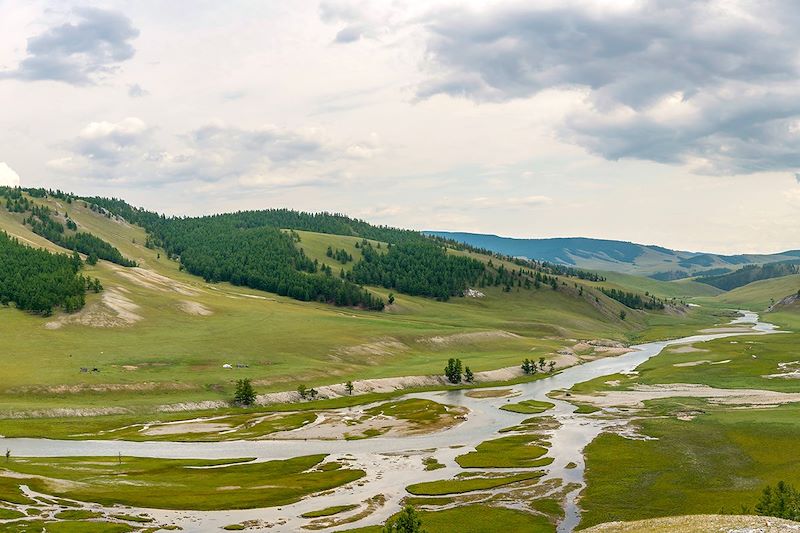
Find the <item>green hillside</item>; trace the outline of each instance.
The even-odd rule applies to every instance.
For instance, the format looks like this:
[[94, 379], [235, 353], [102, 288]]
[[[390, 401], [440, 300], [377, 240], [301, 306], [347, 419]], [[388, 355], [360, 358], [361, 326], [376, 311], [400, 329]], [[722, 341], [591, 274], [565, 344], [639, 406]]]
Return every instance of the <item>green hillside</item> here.
[[727, 306], [752, 309], [756, 311], [763, 311], [776, 302], [800, 290], [800, 275], [796, 274], [777, 278], [757, 281], [722, 294], [714, 299], [714, 304]]
[[[148, 248], [144, 229], [76, 202], [68, 206], [53, 197], [36, 201], [60, 212], [67, 211], [78, 227], [112, 244], [140, 267], [127, 268], [104, 261], [84, 266], [84, 274], [100, 280], [105, 291], [87, 294], [84, 310], [73, 314], [61, 313], [46, 319], [11, 308], [0, 308], [0, 363], [6, 369], [0, 397], [6, 410], [57, 407], [146, 407], [175, 402], [230, 399], [235, 379], [251, 377], [259, 392], [292, 390], [301, 382], [311, 386], [354, 379], [439, 373], [447, 358], [457, 354], [476, 372], [516, 365], [528, 355], [549, 356], [581, 339], [625, 339], [663, 333], [667, 324], [692, 330], [714, 319], [697, 310], [687, 313], [628, 311], [624, 320], [619, 316], [625, 306], [604, 296], [593, 283], [575, 278], [560, 278], [555, 291], [547, 284], [537, 289], [491, 283], [479, 289], [481, 297], [455, 297], [446, 302], [395, 293], [396, 302], [381, 312], [302, 301], [227, 283], [210, 283], [181, 269], [180, 263], [158, 248]], [[327, 247], [345, 248], [357, 259], [359, 238], [303, 231], [295, 246], [307, 248], [307, 257], [321, 261]], [[20, 222], [19, 216], [0, 207], [0, 226], [30, 245], [59, 250]], [[471, 253], [472, 257], [506, 270], [519, 267], [512, 263]], [[370, 292], [386, 301], [391, 289], [367, 287]], [[247, 367], [230, 370], [222, 365], [237, 363]]]

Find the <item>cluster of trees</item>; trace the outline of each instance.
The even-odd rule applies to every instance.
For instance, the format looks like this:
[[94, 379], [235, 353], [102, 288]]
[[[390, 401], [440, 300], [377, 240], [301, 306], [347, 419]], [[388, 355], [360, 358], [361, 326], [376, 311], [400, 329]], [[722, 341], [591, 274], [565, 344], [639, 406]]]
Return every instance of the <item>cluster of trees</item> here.
[[88, 287], [98, 292], [102, 289], [99, 280], [89, 280], [80, 275], [81, 260], [75, 253], [72, 257], [62, 254], [52, 254], [46, 251], [29, 247], [10, 237], [5, 232], [0, 232], [0, 304], [7, 305], [12, 302], [20, 309], [49, 316], [55, 307], [59, 307], [68, 312], [78, 311], [85, 303], [85, 294]]
[[326, 252], [326, 256], [335, 260], [343, 264], [353, 261], [353, 256], [343, 249], [334, 249], [329, 245]]
[[[600, 291], [607, 296], [615, 300], [632, 309], [662, 310], [665, 309], [665, 302], [648, 293], [644, 296], [635, 293], [623, 291], [613, 288], [609, 289], [601, 286]], [[624, 315], [620, 315], [624, 320]]]
[[522, 363], [521, 368], [526, 375], [536, 374], [537, 372], [545, 372], [546, 367], [551, 374], [554, 370], [556, 365], [556, 361], [552, 361], [547, 362], [544, 357], [539, 357], [538, 363], [527, 358], [524, 359]]
[[445, 249], [436, 243], [426, 239], [415, 241], [409, 241], [389, 246], [386, 253], [381, 253], [368, 244], [362, 244], [363, 259], [353, 267], [351, 274], [353, 281], [360, 284], [377, 285], [397, 290], [410, 295], [419, 295], [433, 297], [446, 302], [451, 296], [461, 295], [470, 285], [475, 285], [486, 267], [483, 263], [471, 258], [448, 254]]
[[512, 269], [508, 270], [502, 262], [496, 269], [491, 259], [488, 264], [488, 268], [481, 277], [478, 284], [482, 288], [488, 286], [503, 286], [504, 292], [509, 292], [515, 287], [529, 289], [533, 288], [538, 289], [545, 285], [550, 286], [553, 290], [557, 290], [558, 286], [558, 278], [548, 274], [543, 270], [526, 268]]
[[5, 206], [8, 211], [14, 213], [24, 213], [30, 210], [32, 204], [22, 193], [21, 189], [8, 187], [0, 187], [0, 197], [5, 197]]
[[764, 516], [769, 516], [787, 519], [795, 521], [800, 521], [800, 492], [791, 485], [783, 481], [779, 481], [774, 488], [772, 485], [765, 487], [759, 500], [755, 507], [756, 514]]
[[[309, 399], [310, 400], [315, 400], [319, 393], [315, 388], [307, 388], [305, 384], [298, 385], [297, 391], [300, 396], [303, 400]], [[352, 394], [352, 389], [348, 388], [350, 394]]]
[[461, 383], [463, 381], [471, 384], [474, 380], [474, 374], [468, 366], [464, 367], [462, 365], [462, 361], [457, 358], [450, 358], [444, 370], [444, 373], [450, 383], [455, 384]]

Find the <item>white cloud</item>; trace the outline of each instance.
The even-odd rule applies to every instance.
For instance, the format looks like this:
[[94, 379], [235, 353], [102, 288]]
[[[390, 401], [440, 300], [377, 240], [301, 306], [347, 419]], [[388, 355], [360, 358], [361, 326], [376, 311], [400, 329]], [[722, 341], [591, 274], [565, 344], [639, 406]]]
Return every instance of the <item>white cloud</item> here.
[[20, 186], [21, 182], [19, 175], [5, 162], [0, 162], [0, 186], [16, 187]]

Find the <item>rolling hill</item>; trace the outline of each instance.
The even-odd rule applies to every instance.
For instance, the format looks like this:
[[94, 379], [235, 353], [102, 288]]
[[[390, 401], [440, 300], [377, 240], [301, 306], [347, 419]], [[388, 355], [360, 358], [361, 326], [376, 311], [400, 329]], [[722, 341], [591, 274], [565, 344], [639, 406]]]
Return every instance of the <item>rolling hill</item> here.
[[680, 279], [701, 275], [721, 275], [750, 264], [761, 264], [800, 259], [800, 249], [776, 254], [753, 254], [725, 255], [673, 250], [658, 246], [611, 240], [584, 238], [519, 239], [483, 234], [437, 231], [426, 231], [427, 234], [464, 243], [476, 247], [512, 256], [545, 261], [592, 270], [644, 275], [664, 281]]

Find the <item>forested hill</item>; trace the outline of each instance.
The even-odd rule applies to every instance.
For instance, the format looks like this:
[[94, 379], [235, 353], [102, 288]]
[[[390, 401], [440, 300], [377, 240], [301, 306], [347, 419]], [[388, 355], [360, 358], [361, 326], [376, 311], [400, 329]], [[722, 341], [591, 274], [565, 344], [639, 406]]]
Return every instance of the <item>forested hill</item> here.
[[[385, 302], [360, 286], [376, 285], [406, 293], [446, 299], [462, 292], [478, 282], [486, 267], [478, 260], [448, 253], [443, 245], [417, 232], [375, 225], [339, 214], [327, 213], [307, 213], [283, 209], [248, 211], [197, 217], [168, 217], [133, 206], [119, 199], [88, 197], [82, 198], [92, 209], [106, 211], [146, 228], [148, 235], [147, 246], [164, 248], [169, 257], [178, 259], [186, 270], [211, 282], [225, 281], [307, 301], [315, 300], [341, 305], [383, 309]], [[310, 260], [296, 244], [302, 238], [294, 231], [287, 232], [282, 230], [300, 230], [364, 238], [364, 259], [348, 273], [333, 270], [334, 259], [328, 264]], [[385, 249], [373, 251], [367, 240], [387, 243]]]
[[[385, 303], [361, 286], [380, 286], [407, 294], [432, 297], [442, 300], [461, 294], [469, 287], [493, 285], [510, 291], [512, 287], [534, 289], [544, 285], [557, 286], [555, 275], [572, 275], [597, 281], [599, 276], [578, 270], [502, 257], [499, 265], [495, 265], [480, 250], [413, 231], [371, 224], [336, 213], [307, 213], [283, 209], [248, 211], [197, 217], [169, 217], [132, 206], [123, 200], [84, 196], [83, 201], [93, 209], [113, 214], [145, 228], [148, 233], [147, 246], [163, 248], [171, 258], [178, 259], [186, 270], [209, 281], [226, 281], [303, 300], [317, 300], [342, 305], [354, 305], [381, 310]], [[309, 259], [304, 253], [297, 230], [362, 238], [362, 258], [349, 272], [334, 270], [335, 257], [328, 264]], [[516, 265], [509, 269], [502, 265], [502, 260], [510, 260]], [[387, 244], [382, 248], [373, 246], [370, 242]]]
[[84, 306], [87, 284], [99, 291], [100, 287], [98, 280], [91, 282], [79, 274], [82, 262], [76, 253], [72, 257], [62, 254], [53, 254], [46, 251], [29, 247], [10, 237], [4, 232], [0, 231], [0, 304], [7, 305], [14, 303], [18, 309], [49, 315], [57, 306], [68, 312], [76, 311]]

